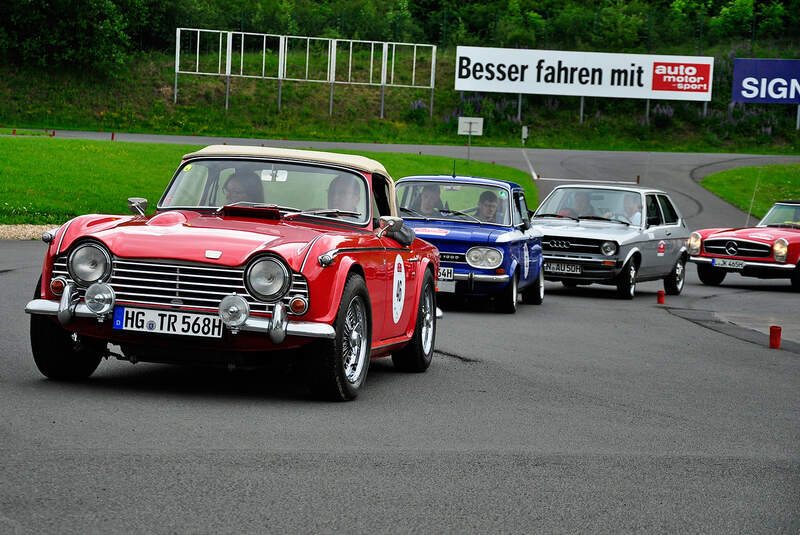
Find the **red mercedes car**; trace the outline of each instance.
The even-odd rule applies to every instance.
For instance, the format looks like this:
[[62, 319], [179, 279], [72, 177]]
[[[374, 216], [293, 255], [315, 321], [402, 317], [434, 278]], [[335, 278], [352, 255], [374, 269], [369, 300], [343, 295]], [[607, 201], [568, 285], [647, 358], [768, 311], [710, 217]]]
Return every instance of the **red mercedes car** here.
[[762, 278], [790, 278], [793, 290], [800, 291], [800, 201], [782, 201], [775, 204], [756, 227], [732, 229], [704, 229], [692, 233], [689, 240], [690, 261], [696, 263], [700, 280], [707, 285], [720, 285], [728, 272], [734, 272], [747, 276]]
[[[253, 147], [211, 146], [185, 156], [151, 217], [145, 215], [146, 199], [128, 199], [133, 215], [83, 215], [42, 236], [49, 246], [34, 297], [25, 308], [31, 316], [31, 345], [36, 366], [46, 377], [64, 380], [86, 378], [109, 355], [135, 362], [203, 363], [233, 367], [255, 367], [268, 361], [271, 351], [298, 348], [297, 357], [305, 359], [314, 392], [333, 400], [352, 400], [364, 384], [370, 358], [391, 356], [397, 368], [418, 373], [428, 368], [434, 350], [437, 315], [435, 285], [439, 261], [438, 249], [416, 237], [396, 214], [394, 182], [380, 163], [363, 157], [319, 152]], [[110, 353], [109, 344], [120, 345], [121, 353]]]

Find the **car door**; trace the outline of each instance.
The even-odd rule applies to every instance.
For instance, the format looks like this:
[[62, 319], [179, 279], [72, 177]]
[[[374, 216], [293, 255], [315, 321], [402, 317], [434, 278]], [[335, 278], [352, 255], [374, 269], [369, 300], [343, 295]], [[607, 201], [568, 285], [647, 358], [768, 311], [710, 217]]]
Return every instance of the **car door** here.
[[664, 258], [665, 262], [663, 266], [665, 275], [671, 272], [673, 267], [677, 261], [680, 254], [683, 239], [683, 226], [677, 211], [669, 198], [665, 195], [659, 194], [657, 198], [664, 222], [665, 250]]
[[663, 273], [664, 268], [667, 264], [666, 253], [666, 233], [663, 222], [663, 217], [655, 194], [647, 194], [645, 198], [645, 215], [646, 227], [644, 231], [643, 247], [644, 247], [642, 263], [639, 270], [639, 275], [643, 277], [652, 277]]
[[521, 233], [520, 239], [513, 244], [514, 249], [514, 253], [518, 260], [520, 268], [519, 273], [519, 286], [524, 287], [533, 280], [536, 269], [531, 267], [533, 255], [531, 248], [535, 241], [528, 214], [528, 211], [523, 190], [515, 190], [513, 194], [512, 223]]

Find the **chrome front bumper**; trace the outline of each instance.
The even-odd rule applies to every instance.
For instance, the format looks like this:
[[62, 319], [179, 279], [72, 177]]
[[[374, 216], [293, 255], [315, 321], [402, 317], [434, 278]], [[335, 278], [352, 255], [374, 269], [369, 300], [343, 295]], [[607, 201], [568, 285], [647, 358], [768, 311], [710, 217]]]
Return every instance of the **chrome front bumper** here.
[[472, 272], [468, 273], [453, 273], [453, 280], [462, 281], [467, 281], [471, 280], [477, 282], [500, 283], [505, 283], [509, 281], [509, 275], [506, 274], [502, 275], [496, 275], [478, 274]]
[[[331, 339], [335, 337], [335, 331], [332, 325], [315, 322], [291, 322], [287, 320], [285, 306], [281, 303], [277, 303], [270, 318], [250, 316], [237, 330], [267, 334], [272, 342], [277, 345], [283, 342], [287, 336]], [[76, 294], [72, 284], [68, 284], [60, 301], [41, 299], [35, 299], [27, 303], [24, 311], [29, 314], [48, 315], [57, 316], [60, 323], [65, 326], [70, 323], [74, 317], [87, 318], [94, 318], [101, 322], [105, 320], [106, 315], [99, 315], [91, 311], [84, 302], [76, 302]]]
[[[791, 271], [796, 268], [796, 264], [781, 264], [773, 262], [746, 261], [742, 261], [745, 267], [766, 269], [780, 271]], [[689, 260], [697, 264], [712, 264], [713, 257], [691, 256]], [[730, 259], [734, 261], [739, 259]], [[727, 269], [722, 267], [719, 269]]]

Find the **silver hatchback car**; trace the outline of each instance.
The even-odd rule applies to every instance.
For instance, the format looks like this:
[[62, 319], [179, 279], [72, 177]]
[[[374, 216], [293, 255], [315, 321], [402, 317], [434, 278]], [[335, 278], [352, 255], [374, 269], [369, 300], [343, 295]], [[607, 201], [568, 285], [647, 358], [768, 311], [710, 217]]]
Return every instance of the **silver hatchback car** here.
[[580, 184], [556, 187], [539, 206], [532, 216], [533, 222], [543, 233], [544, 274], [546, 280], [560, 281], [567, 287], [595, 283], [615, 285], [619, 296], [626, 299], [634, 298], [636, 282], [663, 279], [665, 292], [672, 295], [678, 295], [684, 287], [685, 265], [688, 258], [687, 243], [689, 232], [683, 219], [667, 193], [654, 189], [635, 186], [593, 185]]

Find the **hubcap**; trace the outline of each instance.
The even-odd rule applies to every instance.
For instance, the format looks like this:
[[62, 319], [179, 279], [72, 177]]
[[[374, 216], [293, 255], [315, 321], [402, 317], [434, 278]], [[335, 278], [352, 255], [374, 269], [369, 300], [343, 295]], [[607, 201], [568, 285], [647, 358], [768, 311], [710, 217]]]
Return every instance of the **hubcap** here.
[[685, 265], [680, 260], [676, 265], [675, 271], [676, 275], [676, 280], [678, 289], [681, 289], [684, 283], [685, 273]]
[[540, 300], [543, 299], [544, 295], [544, 279], [540, 271], [539, 278], [539, 296]]
[[630, 282], [629, 287], [629, 292], [631, 296], [634, 296], [635, 292], [635, 288], [636, 270], [635, 266], [632, 263], [629, 272]]
[[367, 326], [365, 308], [361, 298], [356, 296], [351, 301], [346, 312], [343, 341], [343, 363], [345, 376], [350, 383], [356, 383], [361, 375], [363, 368], [366, 364], [366, 356], [367, 342], [366, 338]]
[[423, 350], [426, 356], [431, 353], [433, 338], [435, 323], [435, 315], [433, 311], [433, 303], [430, 288], [429, 286], [422, 297], [422, 308], [420, 312], [423, 318], [421, 334], [422, 344]]
[[512, 307], [516, 309], [518, 297], [516, 278], [512, 278]]

